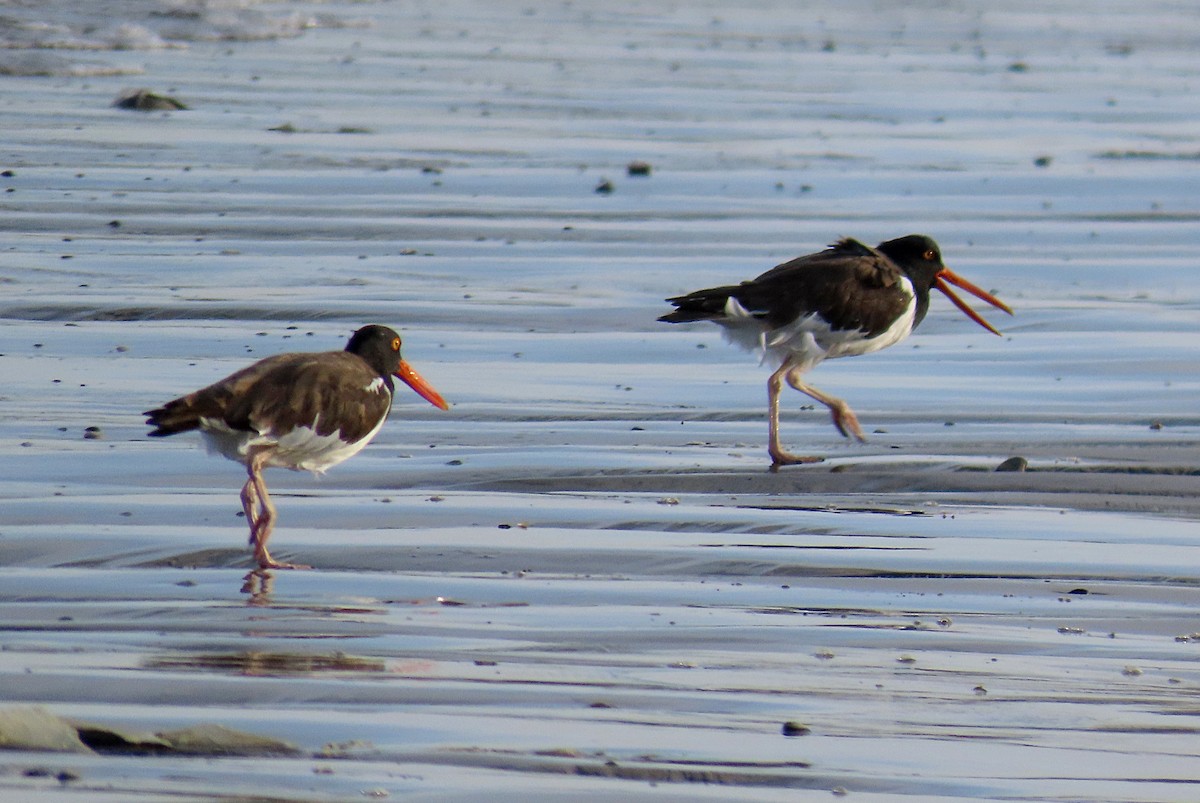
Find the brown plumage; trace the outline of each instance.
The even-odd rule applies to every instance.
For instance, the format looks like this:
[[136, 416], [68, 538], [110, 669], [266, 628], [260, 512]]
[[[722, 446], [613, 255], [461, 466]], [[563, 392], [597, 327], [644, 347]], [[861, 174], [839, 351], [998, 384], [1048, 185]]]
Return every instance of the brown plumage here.
[[399, 335], [387, 327], [372, 325], [357, 330], [344, 351], [281, 354], [263, 359], [209, 386], [145, 413], [154, 438], [198, 429], [210, 450], [246, 466], [249, 477], [242, 490], [242, 503], [250, 528], [250, 541], [260, 568], [308, 568], [274, 561], [266, 548], [277, 515], [261, 475], [262, 468], [274, 466], [320, 473], [358, 453], [376, 434], [390, 413], [394, 388], [392, 376], [399, 377], [421, 396], [443, 410], [448, 404], [401, 358]]
[[322, 353], [289, 353], [269, 357], [243, 369], [214, 384], [168, 403], [161, 408], [147, 413], [156, 429], [148, 434], [157, 437], [198, 429], [219, 421], [232, 430], [279, 436], [298, 426], [306, 426], [323, 436], [339, 432], [348, 443], [360, 440], [389, 411], [391, 394], [358, 392], [383, 374], [356, 354], [341, 351]]

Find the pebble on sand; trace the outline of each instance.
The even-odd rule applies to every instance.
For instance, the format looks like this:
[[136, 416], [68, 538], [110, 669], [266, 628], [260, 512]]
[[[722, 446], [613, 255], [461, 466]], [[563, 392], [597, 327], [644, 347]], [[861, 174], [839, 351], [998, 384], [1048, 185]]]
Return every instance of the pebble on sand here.
[[1019, 456], [1014, 456], [1005, 460], [995, 468], [995, 472], [1023, 472], [1027, 470], [1028, 466], [1028, 462], [1026, 458]]
[[171, 97], [157, 94], [148, 89], [142, 88], [125, 92], [116, 99], [112, 105], [117, 108], [144, 112], [159, 111], [173, 111], [184, 110], [188, 108], [183, 102]]
[[805, 735], [811, 733], [811, 728], [799, 722], [793, 721], [788, 721], [782, 724], [781, 731], [783, 735], [791, 737]]

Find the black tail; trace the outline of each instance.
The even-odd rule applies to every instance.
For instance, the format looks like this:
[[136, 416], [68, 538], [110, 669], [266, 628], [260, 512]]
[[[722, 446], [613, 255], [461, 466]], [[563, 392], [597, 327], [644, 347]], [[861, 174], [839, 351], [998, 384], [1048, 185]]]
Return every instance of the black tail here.
[[147, 417], [147, 425], [156, 427], [147, 434], [152, 437], [163, 437], [196, 429], [200, 426], [199, 415], [189, 402], [188, 396], [167, 403], [162, 407], [142, 413]]
[[740, 288], [736, 286], [724, 286], [692, 292], [686, 295], [667, 299], [667, 301], [676, 307], [674, 311], [658, 318], [659, 322], [681, 323], [710, 320], [724, 317], [725, 309], [729, 298]]

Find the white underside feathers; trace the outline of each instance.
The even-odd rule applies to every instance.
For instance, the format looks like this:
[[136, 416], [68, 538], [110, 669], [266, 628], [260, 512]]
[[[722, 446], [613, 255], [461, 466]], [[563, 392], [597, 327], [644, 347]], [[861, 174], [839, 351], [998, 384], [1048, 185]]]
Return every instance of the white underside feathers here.
[[280, 436], [270, 432], [249, 432], [234, 430], [218, 419], [201, 419], [201, 434], [209, 453], [216, 453], [236, 462], [247, 464], [250, 453], [258, 447], [273, 447], [265, 465], [321, 473], [357, 454], [375, 437], [385, 422], [386, 416], [363, 438], [356, 442], [348, 443], [342, 440], [340, 429], [326, 436], [316, 433], [316, 422], [310, 427], [297, 427]]
[[[760, 360], [776, 368], [789, 358], [804, 365], [803, 370], [807, 371], [823, 360], [869, 353], [888, 347], [904, 339], [912, 330], [916, 304], [909, 304], [904, 312], [884, 333], [868, 338], [862, 330], [835, 330], [815, 312], [783, 326], [773, 327], [749, 311], [735, 297], [729, 296], [724, 311], [724, 317], [713, 321], [721, 326], [725, 340], [758, 355]], [[910, 298], [914, 295], [911, 283], [906, 276], [901, 279]]]

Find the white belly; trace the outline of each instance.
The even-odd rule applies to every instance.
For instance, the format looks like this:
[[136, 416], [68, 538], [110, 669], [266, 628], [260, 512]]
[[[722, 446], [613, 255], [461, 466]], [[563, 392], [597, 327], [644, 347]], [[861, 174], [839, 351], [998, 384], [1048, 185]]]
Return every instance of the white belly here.
[[257, 433], [232, 430], [221, 422], [203, 418], [201, 434], [209, 452], [220, 454], [228, 459], [247, 465], [251, 451], [256, 447], [267, 446], [273, 447], [265, 465], [321, 473], [357, 454], [374, 438], [384, 424], [385, 417], [361, 440], [351, 443], [342, 440], [338, 431], [328, 435], [320, 435], [312, 428], [298, 427], [280, 436], [269, 433]]

